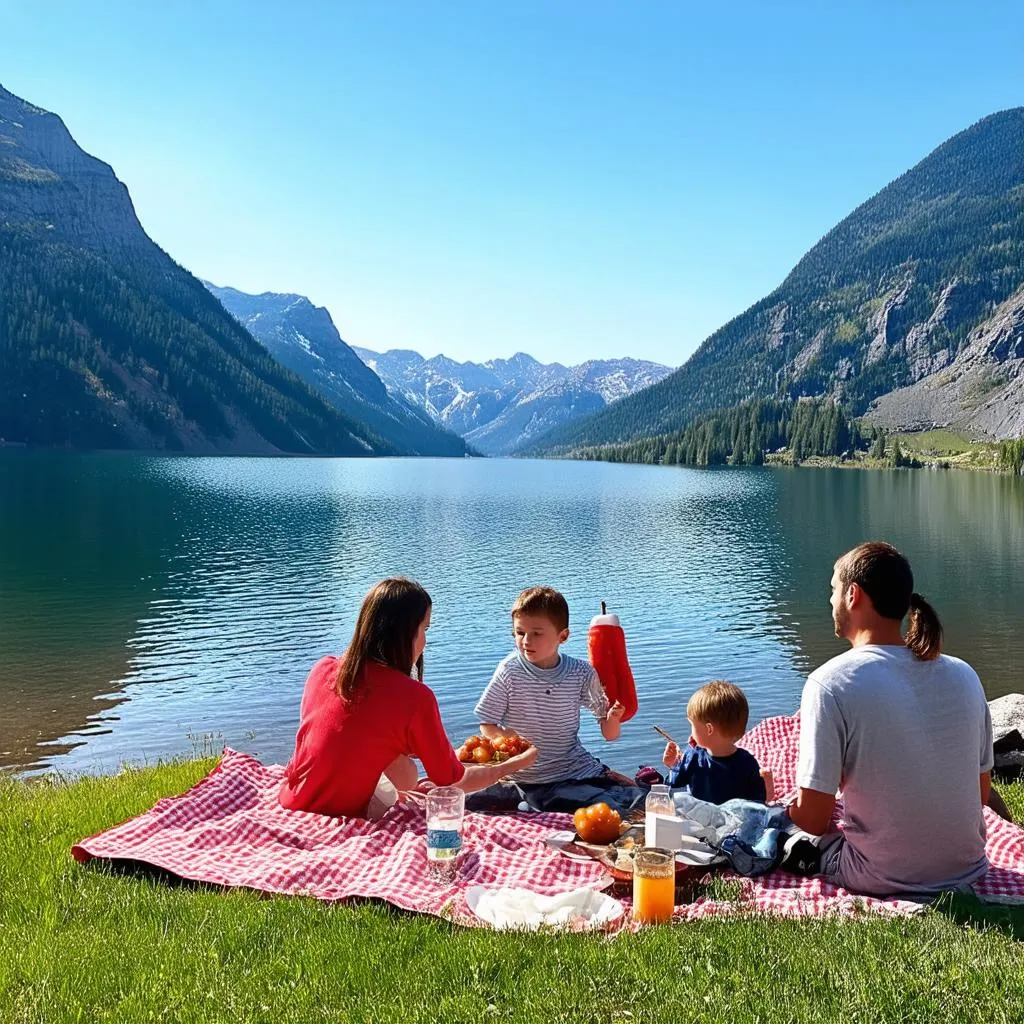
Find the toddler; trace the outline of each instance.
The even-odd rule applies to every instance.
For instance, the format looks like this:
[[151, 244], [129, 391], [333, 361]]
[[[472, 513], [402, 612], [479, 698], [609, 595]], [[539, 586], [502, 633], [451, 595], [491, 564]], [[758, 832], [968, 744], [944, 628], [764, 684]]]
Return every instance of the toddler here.
[[671, 787], [688, 787], [691, 794], [698, 799], [717, 804], [736, 798], [766, 802], [774, 797], [771, 773], [760, 769], [757, 760], [747, 751], [736, 746], [736, 742], [745, 732], [749, 713], [748, 702], [742, 690], [733, 683], [715, 679], [700, 688], [691, 697], [687, 706], [687, 715], [691, 728], [689, 746], [682, 752], [674, 742], [667, 743], [662, 762], [670, 769], [667, 781]]

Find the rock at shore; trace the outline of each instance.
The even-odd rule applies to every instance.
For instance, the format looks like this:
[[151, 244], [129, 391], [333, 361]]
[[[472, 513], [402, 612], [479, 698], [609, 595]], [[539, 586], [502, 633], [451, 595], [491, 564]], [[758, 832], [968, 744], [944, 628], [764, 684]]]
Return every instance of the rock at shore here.
[[1024, 694], [1012, 693], [989, 702], [992, 724], [996, 768], [1024, 768]]

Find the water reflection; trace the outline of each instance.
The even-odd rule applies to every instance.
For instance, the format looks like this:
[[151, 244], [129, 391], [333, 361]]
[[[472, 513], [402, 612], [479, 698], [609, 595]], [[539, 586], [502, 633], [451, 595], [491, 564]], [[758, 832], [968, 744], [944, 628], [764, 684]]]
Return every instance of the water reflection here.
[[[1021, 481], [964, 474], [762, 470], [715, 472], [591, 464], [485, 460], [318, 460], [39, 456], [0, 457], [0, 620], [5, 658], [0, 668], [0, 696], [14, 713], [4, 717], [0, 758], [7, 764], [51, 763], [68, 770], [109, 771], [121, 762], [188, 753], [207, 735], [275, 761], [290, 753], [304, 673], [319, 654], [344, 648], [361, 596], [381, 576], [402, 572], [421, 580], [436, 601], [427, 655], [427, 681], [438, 691], [447, 726], [455, 739], [473, 730], [472, 706], [498, 660], [511, 648], [508, 608], [519, 589], [542, 581], [564, 590], [574, 614], [568, 652], [585, 657], [586, 623], [603, 598], [624, 618], [642, 709], [618, 745], [601, 751], [624, 770], [657, 758], [661, 746], [649, 725], [682, 731], [688, 693], [711, 677], [725, 675], [748, 690], [755, 717], [793, 709], [806, 671], [841, 649], [831, 634], [827, 595], [833, 558], [860, 539], [884, 536], [908, 551], [922, 591], [934, 600], [949, 627], [950, 649], [974, 661], [993, 694], [1016, 688], [1023, 640], [1015, 626], [1024, 588], [1015, 571], [1024, 550], [1024, 485]], [[597, 728], [589, 723], [586, 739], [602, 748]], [[121, 704], [96, 705], [101, 694], [114, 694]]]

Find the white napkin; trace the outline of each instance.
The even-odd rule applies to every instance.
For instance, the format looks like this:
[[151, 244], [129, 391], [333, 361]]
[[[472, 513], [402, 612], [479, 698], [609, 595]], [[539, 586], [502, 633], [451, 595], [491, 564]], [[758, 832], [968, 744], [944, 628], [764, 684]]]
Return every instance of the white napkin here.
[[498, 930], [512, 928], [534, 930], [544, 927], [562, 928], [571, 926], [590, 929], [603, 927], [623, 914], [621, 904], [594, 889], [583, 888], [554, 896], [545, 896], [523, 888], [486, 889], [481, 886], [474, 886], [466, 894], [467, 904], [476, 915]]

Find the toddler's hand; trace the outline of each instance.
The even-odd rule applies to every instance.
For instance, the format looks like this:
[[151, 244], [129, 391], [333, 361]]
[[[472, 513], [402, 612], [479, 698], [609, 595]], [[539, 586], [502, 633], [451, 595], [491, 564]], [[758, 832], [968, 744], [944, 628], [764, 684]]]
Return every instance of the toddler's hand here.
[[681, 759], [679, 748], [676, 743], [669, 741], [666, 746], [663, 755], [663, 764], [670, 768], [674, 768], [678, 764]]
[[608, 721], [616, 722], [621, 720], [624, 714], [624, 706], [620, 701], [616, 700], [609, 709], [606, 717]]

